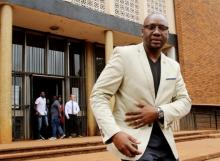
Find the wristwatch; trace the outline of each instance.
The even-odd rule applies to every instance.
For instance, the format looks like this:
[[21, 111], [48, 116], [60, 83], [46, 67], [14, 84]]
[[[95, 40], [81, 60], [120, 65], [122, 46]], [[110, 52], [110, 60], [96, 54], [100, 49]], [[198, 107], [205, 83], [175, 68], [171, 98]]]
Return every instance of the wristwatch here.
[[164, 118], [164, 111], [159, 107], [157, 107], [157, 111], [158, 117], [159, 120]]

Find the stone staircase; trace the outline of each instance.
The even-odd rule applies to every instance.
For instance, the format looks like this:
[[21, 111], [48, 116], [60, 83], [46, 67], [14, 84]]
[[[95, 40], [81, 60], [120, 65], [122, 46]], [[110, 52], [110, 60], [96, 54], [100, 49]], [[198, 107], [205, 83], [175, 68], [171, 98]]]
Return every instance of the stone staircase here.
[[5, 147], [1, 148], [1, 144], [0, 147], [0, 160], [9, 161], [36, 159], [43, 158], [57, 157], [60, 156], [75, 155], [92, 153], [106, 151], [106, 147], [102, 142], [100, 138], [101, 137], [97, 137], [90, 139], [90, 136], [85, 138], [67, 139], [51, 141], [47, 140], [43, 141], [29, 141], [29, 145], [27, 142], [22, 144], [21, 142], [20, 144], [12, 143], [16, 145], [15, 146], [9, 146], [11, 144], [8, 144], [9, 147], [7, 149], [7, 144]]
[[212, 138], [220, 138], [220, 130], [201, 130], [199, 131], [183, 131], [174, 133], [175, 141], [178, 142], [188, 141], [195, 140], [203, 139]]
[[[106, 150], [106, 146], [102, 143], [102, 139], [98, 136], [94, 137], [87, 137], [67, 139], [57, 140], [52, 141], [48, 140], [40, 141], [32, 141], [14, 142], [11, 144], [0, 144], [0, 161], [2, 160], [7, 161], [26, 160], [30, 160], [42, 158], [47, 158], [63, 156], [84, 154], [107, 151]], [[214, 130], [204, 130], [202, 131], [190, 131], [178, 132], [174, 134], [176, 142], [181, 142], [201, 139], [212, 138], [220, 138], [220, 131]]]

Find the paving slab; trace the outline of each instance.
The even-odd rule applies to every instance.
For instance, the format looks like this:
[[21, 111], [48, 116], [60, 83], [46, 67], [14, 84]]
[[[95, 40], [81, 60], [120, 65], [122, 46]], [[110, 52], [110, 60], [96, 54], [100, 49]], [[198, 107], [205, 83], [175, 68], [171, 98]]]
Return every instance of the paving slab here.
[[[220, 157], [220, 138], [209, 138], [211, 139], [206, 139], [190, 141], [181, 142], [177, 143], [177, 147], [179, 152], [180, 157], [180, 161], [201, 161], [211, 159], [215, 157]], [[218, 160], [220, 161], [220, 159]]]

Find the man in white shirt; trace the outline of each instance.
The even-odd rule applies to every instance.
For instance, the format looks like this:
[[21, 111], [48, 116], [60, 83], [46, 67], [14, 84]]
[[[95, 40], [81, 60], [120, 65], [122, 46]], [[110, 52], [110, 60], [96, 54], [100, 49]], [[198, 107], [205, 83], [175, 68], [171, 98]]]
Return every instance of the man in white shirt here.
[[69, 101], [65, 104], [65, 115], [67, 119], [67, 133], [66, 131], [67, 136], [79, 136], [79, 128], [77, 119], [77, 115], [80, 111], [80, 109], [78, 103], [76, 101], [76, 96], [72, 94], [70, 97]]
[[35, 102], [35, 109], [37, 117], [38, 126], [37, 131], [37, 139], [45, 140], [45, 139], [41, 134], [42, 127], [43, 123], [47, 128], [48, 126], [47, 110], [46, 103], [45, 92], [42, 91], [40, 94], [40, 97], [37, 98]]

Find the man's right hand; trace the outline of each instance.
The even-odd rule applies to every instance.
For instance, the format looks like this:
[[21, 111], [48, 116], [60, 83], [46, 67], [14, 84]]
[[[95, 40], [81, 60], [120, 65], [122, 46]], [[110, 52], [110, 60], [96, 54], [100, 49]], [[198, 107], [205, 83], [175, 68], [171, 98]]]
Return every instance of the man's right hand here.
[[133, 137], [123, 132], [119, 132], [117, 133], [112, 137], [112, 141], [119, 151], [123, 154], [129, 157], [136, 157], [134, 156], [138, 155], [142, 153], [138, 150], [138, 148], [137, 144], [140, 144], [140, 142], [139, 142]]

